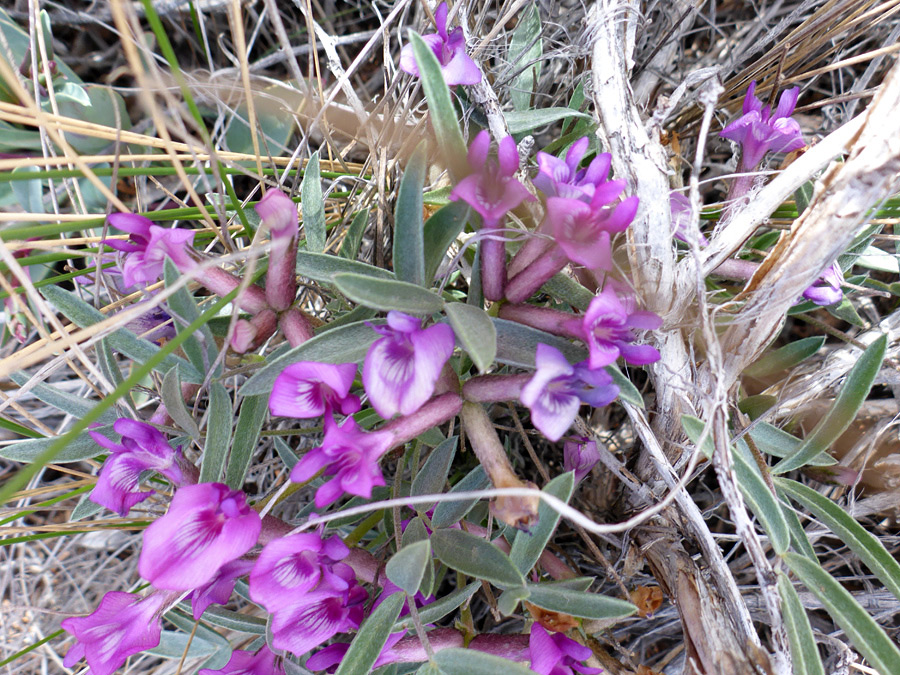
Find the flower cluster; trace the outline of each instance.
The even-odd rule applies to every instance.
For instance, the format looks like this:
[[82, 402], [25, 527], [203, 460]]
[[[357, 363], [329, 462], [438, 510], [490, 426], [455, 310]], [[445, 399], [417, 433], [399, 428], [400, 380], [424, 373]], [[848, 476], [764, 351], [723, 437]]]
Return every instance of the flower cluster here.
[[[444, 80], [448, 86], [477, 84], [482, 80], [482, 74], [478, 67], [465, 51], [465, 40], [462, 28], [458, 27], [447, 33], [448, 8], [446, 2], [442, 2], [434, 12], [436, 33], [421, 36], [423, 40], [432, 51], [439, 62]], [[419, 77], [419, 68], [414, 55], [412, 45], [407, 43], [401, 51], [400, 62], [400, 70]]]

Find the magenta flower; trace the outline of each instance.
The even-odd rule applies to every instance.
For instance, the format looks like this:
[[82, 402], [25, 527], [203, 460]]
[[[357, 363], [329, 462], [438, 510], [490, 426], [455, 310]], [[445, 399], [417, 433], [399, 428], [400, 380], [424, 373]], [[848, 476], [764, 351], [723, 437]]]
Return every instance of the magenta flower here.
[[584, 437], [580, 437], [576, 440], [564, 442], [564, 471], [573, 471], [576, 483], [584, 479], [600, 461], [600, 454], [596, 442]]
[[198, 621], [209, 605], [213, 603], [223, 605], [229, 601], [238, 578], [248, 574], [254, 566], [254, 562], [250, 560], [238, 559], [227, 563], [221, 567], [211, 581], [204, 585], [195, 589], [191, 597], [193, 618]]
[[138, 214], [114, 213], [107, 216], [107, 221], [110, 225], [131, 235], [129, 241], [113, 240], [104, 240], [103, 243], [117, 250], [125, 253], [125, 260], [121, 267], [125, 287], [130, 288], [135, 285], [145, 286], [154, 283], [162, 276], [164, 261], [167, 255], [181, 272], [187, 272], [197, 265], [190, 253], [195, 231], [175, 228], [168, 229], [155, 225], [147, 218]]
[[610, 243], [611, 236], [627, 229], [636, 214], [639, 201], [635, 196], [625, 198], [616, 206], [609, 205], [618, 198], [625, 186], [625, 181], [614, 180], [604, 183], [597, 187], [589, 205], [580, 200], [552, 197], [548, 199], [546, 216], [557, 244], [562, 248], [569, 260], [592, 269], [609, 270], [612, 266]]
[[513, 177], [519, 167], [519, 156], [515, 141], [512, 136], [507, 136], [499, 142], [497, 160], [489, 159], [490, 137], [488, 131], [481, 131], [472, 142], [469, 148], [467, 158], [472, 173], [457, 184], [450, 193], [450, 200], [455, 201], [461, 199], [470, 205], [482, 217], [484, 228], [496, 228], [508, 212], [515, 208], [525, 200], [535, 200], [522, 183]]
[[264, 644], [256, 653], [242, 650], [234, 650], [228, 662], [223, 668], [218, 670], [206, 669], [199, 670], [198, 675], [285, 675], [286, 672], [280, 658]]
[[[337, 642], [324, 648], [309, 658], [305, 665], [310, 671], [324, 671], [328, 673], [334, 673], [349, 649], [351, 643]], [[386, 642], [372, 668], [373, 670], [398, 661], [400, 657], [391, 650], [404, 636], [403, 632], [389, 634]]]
[[111, 452], [100, 471], [96, 485], [89, 498], [93, 502], [106, 507], [124, 517], [134, 505], [150, 497], [156, 491], [140, 489], [140, 473], [150, 469], [166, 477], [177, 487], [189, 482], [183, 470], [188, 465], [180, 450], [170, 446], [165, 435], [149, 424], [120, 417], [113, 425], [114, 430], [123, 437], [121, 443], [115, 443], [97, 432], [89, 431], [93, 439], [101, 446]]
[[421, 320], [398, 311], [390, 311], [387, 316], [387, 326], [370, 326], [383, 337], [375, 341], [368, 350], [363, 367], [363, 384], [373, 407], [386, 420], [398, 413], [405, 416], [414, 412], [431, 398], [441, 371], [453, 352], [455, 344], [454, 333], [448, 324], [436, 324], [425, 329], [421, 327]]
[[369, 498], [373, 487], [385, 485], [379, 464], [379, 458], [392, 447], [393, 435], [386, 432], [363, 432], [352, 417], [347, 418], [339, 427], [330, 415], [325, 417], [325, 435], [321, 446], [315, 448], [302, 457], [291, 472], [291, 480], [295, 482], [306, 482], [324, 468], [326, 474], [335, 477], [317, 489], [314, 503], [318, 509], [328, 506], [346, 493]]
[[740, 166], [745, 171], [750, 171], [756, 168], [766, 153], [770, 151], [787, 153], [804, 147], [805, 143], [798, 123], [790, 117], [794, 110], [799, 94], [799, 87], [783, 91], [774, 112], [759, 99], [755, 95], [756, 82], [754, 80], [749, 87], [743, 103], [743, 115], [722, 130], [719, 136], [740, 143], [742, 151]]
[[836, 261], [824, 271], [817, 281], [803, 292], [802, 296], [820, 306], [826, 306], [835, 304], [841, 301], [843, 297], [843, 293], [841, 287], [844, 279], [843, 272]]
[[295, 270], [299, 228], [299, 223], [297, 207], [287, 195], [276, 189], [268, 189], [261, 200], [254, 207], [261, 219], [263, 225], [268, 227], [273, 246], [270, 251], [266, 280], [266, 300], [273, 310], [278, 311], [286, 310], [293, 304], [297, 289], [297, 283]]
[[589, 203], [598, 187], [608, 180], [611, 158], [609, 153], [598, 154], [591, 162], [587, 169], [580, 169], [580, 163], [589, 145], [589, 137], [583, 137], [571, 145], [564, 160], [544, 152], [537, 152], [538, 174], [531, 182], [549, 197], [558, 197], [582, 200]]
[[267, 189], [263, 197], [254, 207], [261, 220], [262, 224], [268, 228], [272, 240], [281, 240], [299, 236], [299, 221], [297, 207], [290, 197], [280, 190], [276, 189]]
[[643, 365], [660, 360], [660, 353], [651, 345], [635, 345], [631, 343], [635, 340], [633, 329], [652, 330], [659, 328], [662, 322], [659, 316], [649, 311], [630, 311], [632, 303], [626, 295], [625, 303], [609, 284], [602, 292], [593, 298], [582, 320], [575, 319], [568, 323], [568, 327], [576, 334], [580, 332], [589, 349], [589, 368], [596, 369], [612, 364], [620, 355], [630, 364]]
[[[689, 198], [683, 194], [677, 191], [671, 191], [669, 196], [673, 230], [673, 236], [680, 241], [687, 243], [688, 241], [687, 237], [688, 229], [692, 226], [691, 219], [691, 206]], [[702, 232], [698, 232], [698, 239], [701, 246], [706, 246], [709, 242]]]
[[356, 375], [357, 367], [355, 363], [331, 364], [304, 361], [288, 365], [276, 378], [269, 401], [269, 408], [272, 415], [306, 419], [327, 415], [336, 409], [346, 416], [360, 410], [360, 401], [358, 397], [349, 393]]
[[167, 513], [145, 529], [139, 564], [140, 574], [158, 588], [174, 590], [188, 590], [195, 589], [212, 581], [223, 565], [242, 556], [254, 546], [261, 529], [259, 514], [248, 506], [243, 492], [235, 491], [220, 483], [204, 483], [182, 487], [176, 491]]
[[586, 666], [581, 663], [591, 656], [592, 652], [588, 647], [584, 646], [560, 633], [549, 634], [540, 624], [536, 623], [532, 625], [529, 641], [530, 668], [541, 675], [575, 675], [576, 672], [585, 675], [596, 675], [602, 672], [602, 669]]
[[536, 370], [534, 375], [522, 389], [519, 400], [531, 410], [532, 423], [551, 441], [559, 440], [572, 424], [582, 402], [595, 407], [602, 407], [613, 401], [619, 393], [619, 388], [613, 383], [610, 375], [604, 369], [592, 370], [584, 363], [572, 366], [556, 348], [543, 344], [538, 344], [536, 354]]
[[277, 649], [284, 649], [300, 657], [339, 633], [354, 631], [358, 629], [364, 617], [364, 604], [367, 598], [367, 593], [360, 585], [352, 584], [344, 591], [336, 593], [324, 592], [305, 595], [289, 610], [272, 614], [272, 646]]
[[[447, 85], [452, 86], [460, 84], [471, 85], [479, 83], [483, 76], [478, 67], [465, 51], [465, 40], [462, 28], [458, 27], [447, 33], [447, 25], [448, 9], [445, 1], [437, 7], [434, 14], [437, 33], [422, 36], [423, 41], [430, 47], [441, 66], [442, 75]], [[400, 69], [419, 78], [419, 70], [411, 44], [406, 44], [401, 51], [400, 62]]]
[[168, 596], [163, 593], [152, 593], [144, 598], [130, 593], [120, 592], [108, 592], [104, 596], [96, 610], [88, 616], [67, 618], [61, 622], [61, 627], [76, 637], [77, 641], [69, 650], [62, 664], [71, 669], [83, 656], [88, 661], [92, 675], [109, 675], [123, 665], [129, 656], [155, 647], [159, 644], [161, 631], [160, 617]]

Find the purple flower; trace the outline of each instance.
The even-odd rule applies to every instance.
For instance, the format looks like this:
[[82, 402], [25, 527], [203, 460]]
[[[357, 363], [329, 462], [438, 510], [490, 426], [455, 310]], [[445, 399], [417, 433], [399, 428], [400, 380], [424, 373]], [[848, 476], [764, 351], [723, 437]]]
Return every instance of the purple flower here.
[[114, 430], [123, 437], [119, 445], [96, 432], [88, 431], [93, 439], [101, 446], [111, 452], [101, 469], [96, 485], [89, 498], [93, 502], [106, 507], [124, 517], [132, 506], [150, 497], [156, 491], [140, 489], [140, 473], [146, 470], [152, 470], [167, 477], [174, 485], [179, 486], [187, 482], [182, 466], [186, 461], [180, 451], [170, 446], [165, 435], [149, 424], [120, 417], [113, 425]]
[[367, 592], [358, 585], [351, 585], [346, 591], [335, 593], [312, 593], [305, 596], [288, 611], [273, 614], [271, 626], [273, 635], [272, 646], [277, 649], [283, 649], [301, 657], [317, 646], [339, 633], [354, 631], [358, 629], [364, 617], [364, 604], [367, 598]]
[[805, 143], [798, 123], [790, 117], [794, 110], [799, 94], [799, 86], [783, 92], [773, 114], [768, 106], [755, 96], [756, 81], [753, 81], [749, 87], [743, 103], [743, 115], [719, 132], [722, 137], [739, 143], [742, 149], [741, 168], [746, 171], [753, 170], [768, 151], [781, 152], [790, 152], [804, 147]]
[[609, 205], [618, 198], [625, 186], [625, 181], [616, 180], [604, 183], [597, 187], [589, 205], [578, 199], [558, 197], [548, 198], [546, 215], [556, 242], [570, 260], [592, 269], [609, 270], [612, 265], [610, 245], [611, 236], [627, 229], [637, 211], [639, 200], [634, 196], [625, 198], [616, 206]]
[[147, 218], [138, 214], [116, 213], [107, 216], [107, 221], [110, 225], [131, 235], [129, 241], [113, 240], [103, 240], [105, 244], [117, 250], [125, 253], [125, 261], [121, 266], [124, 284], [127, 289], [135, 285], [145, 286], [155, 282], [162, 276], [164, 261], [167, 255], [181, 272], [186, 272], [196, 267], [196, 262], [189, 253], [193, 242], [194, 231], [175, 228], [168, 229], [155, 225]]
[[[689, 198], [683, 194], [677, 191], [671, 191], [669, 195], [673, 229], [673, 236], [677, 239], [688, 244], [687, 234], [689, 229], [692, 225], [691, 218], [691, 204]], [[703, 246], [707, 245], [708, 241], [702, 232], [698, 232], [699, 243]]]
[[346, 416], [360, 410], [360, 401], [357, 396], [348, 394], [358, 370], [355, 363], [332, 364], [304, 361], [287, 366], [278, 376], [273, 386], [269, 401], [270, 412], [274, 415], [304, 419], [313, 418], [328, 414], [336, 409]]
[[588, 647], [584, 646], [560, 633], [549, 634], [540, 624], [536, 623], [532, 625], [529, 642], [530, 668], [541, 675], [573, 675], [577, 672], [586, 675], [595, 675], [601, 673], [602, 669], [585, 666], [580, 663], [592, 656], [592, 651]]
[[274, 240], [285, 239], [298, 236], [299, 230], [299, 223], [297, 206], [285, 193], [277, 189], [267, 189], [262, 199], [254, 207], [262, 222], [269, 229], [270, 237]]
[[268, 189], [261, 200], [254, 207], [261, 219], [263, 225], [268, 227], [273, 246], [270, 251], [266, 280], [266, 300], [273, 310], [284, 311], [292, 305], [296, 296], [297, 282], [295, 269], [299, 227], [297, 207], [287, 195], [276, 189]]
[[291, 480], [295, 482], [306, 482], [324, 468], [326, 474], [335, 477], [317, 489], [315, 503], [317, 508], [328, 506], [346, 493], [369, 498], [373, 487], [385, 485], [379, 464], [379, 458], [392, 447], [393, 435], [387, 432], [363, 432], [351, 416], [339, 427], [331, 416], [325, 416], [325, 435], [321, 446], [315, 448], [302, 457], [291, 472]]
[[249, 573], [255, 564], [252, 560], [238, 559], [227, 563], [221, 567], [210, 582], [195, 589], [191, 597], [193, 618], [198, 621], [209, 605], [213, 603], [223, 605], [228, 602], [233, 592], [237, 579]]
[[[479, 83], [483, 76], [478, 67], [465, 51], [465, 40], [461, 26], [456, 28], [448, 34], [446, 25], [448, 14], [447, 3], [443, 2], [437, 8], [434, 14], [437, 33], [422, 36], [423, 41], [430, 47], [441, 66], [441, 71], [446, 84], [452, 86], [460, 84], [471, 85]], [[406, 44], [401, 51], [400, 70], [418, 77], [420, 76], [413, 49], [412, 44]]]
[[515, 141], [512, 136], [507, 136], [498, 143], [498, 160], [489, 159], [490, 136], [487, 131], [481, 131], [472, 142], [469, 148], [467, 158], [472, 173], [457, 184], [450, 193], [450, 200], [454, 201], [462, 199], [481, 215], [484, 227], [492, 229], [497, 227], [507, 212], [515, 208], [525, 200], [534, 201], [534, 196], [530, 194], [524, 185], [513, 177], [519, 166], [519, 156]]
[[177, 331], [169, 314], [159, 306], [154, 306], [144, 313], [126, 323], [125, 327], [137, 336], [158, 343], [175, 337]]
[[398, 413], [405, 416], [414, 412], [431, 398], [442, 369], [452, 354], [455, 346], [454, 333], [448, 324], [436, 324], [425, 329], [421, 327], [421, 320], [398, 311], [390, 311], [387, 316], [387, 326], [371, 326], [382, 338], [375, 341], [368, 350], [363, 367], [363, 384], [373, 407], [386, 420]]
[[109, 675], [123, 665], [129, 656], [157, 646], [160, 640], [161, 626], [160, 616], [168, 595], [163, 593], [153, 593], [143, 598], [134, 594], [122, 592], [108, 592], [104, 596], [96, 610], [88, 616], [67, 618], [61, 622], [61, 627], [78, 639], [65, 656], [63, 663], [69, 669], [82, 658], [86, 658], [93, 675]]
[[632, 303], [626, 298], [625, 304], [614, 289], [608, 285], [602, 292], [593, 298], [581, 322], [576, 319], [569, 322], [569, 326], [574, 334], [580, 332], [590, 351], [589, 367], [595, 369], [614, 363], [620, 355], [629, 363], [636, 365], [645, 365], [659, 360], [661, 354], [651, 345], [635, 345], [631, 344], [635, 339], [632, 329], [651, 330], [659, 328], [661, 324], [660, 316], [648, 311], [630, 311]]
[[285, 675], [285, 670], [280, 659], [264, 644], [256, 653], [242, 650], [234, 650], [228, 662], [222, 669], [215, 670], [209, 669], [201, 669], [197, 675]]
[[597, 188], [608, 180], [612, 156], [608, 153], [597, 154], [586, 170], [579, 168], [582, 159], [589, 146], [589, 137], [583, 137], [571, 145], [564, 160], [544, 152], [537, 152], [538, 173], [532, 183], [549, 197], [562, 197], [590, 202]]
[[803, 292], [802, 296], [820, 306], [826, 306], [836, 304], [842, 300], [843, 294], [841, 286], [844, 279], [843, 272], [836, 261], [824, 271], [817, 281]]
[[576, 440], [566, 441], [564, 445], [564, 471], [573, 471], [576, 483], [584, 479], [600, 461], [600, 454], [596, 442], [584, 437], [580, 437]]
[[[334, 673], [350, 647], [350, 643], [338, 642], [324, 648], [308, 659], [305, 665], [309, 669], [315, 671], [324, 671], [328, 673]], [[403, 632], [389, 634], [386, 643], [372, 667], [373, 670], [385, 665], [391, 664], [398, 660], [398, 655], [392, 652], [393, 647], [405, 636]]]
[[604, 407], [617, 397], [619, 390], [605, 370], [591, 370], [584, 363], [572, 366], [558, 350], [545, 344], [538, 344], [536, 354], [536, 370], [534, 375], [522, 389], [519, 400], [531, 410], [532, 423], [551, 441], [556, 441], [568, 430], [575, 418], [582, 401], [594, 407]]
[[195, 589], [212, 581], [223, 565], [242, 556], [253, 547], [257, 540], [261, 527], [259, 515], [247, 505], [243, 492], [232, 490], [222, 483], [204, 483], [182, 487], [176, 491], [167, 513], [145, 529], [139, 564], [140, 574], [158, 588], [174, 590], [188, 590]]

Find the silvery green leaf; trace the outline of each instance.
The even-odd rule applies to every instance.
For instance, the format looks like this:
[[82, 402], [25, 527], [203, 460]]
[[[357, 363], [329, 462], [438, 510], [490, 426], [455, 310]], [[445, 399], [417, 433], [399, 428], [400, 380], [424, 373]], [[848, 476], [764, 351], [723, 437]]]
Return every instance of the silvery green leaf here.
[[456, 336], [464, 350], [469, 354], [480, 373], [485, 373], [493, 363], [497, 352], [497, 332], [490, 316], [481, 308], [457, 302], [445, 304], [445, 311]]
[[432, 561], [430, 540], [425, 539], [403, 546], [388, 562], [385, 569], [385, 573], [389, 580], [404, 591], [410, 596], [414, 596], [419, 590], [425, 575], [426, 568]]
[[354, 302], [382, 311], [396, 310], [415, 315], [429, 315], [439, 311], [443, 308], [444, 303], [441, 297], [435, 293], [416, 285], [400, 281], [384, 279], [377, 279], [353, 273], [342, 273], [334, 276], [334, 283], [340, 292]]
[[268, 408], [268, 394], [247, 396], [243, 399], [235, 428], [232, 445], [226, 468], [226, 484], [234, 490], [241, 489], [245, 480], [246, 473], [258, 444], [261, 430]]
[[609, 619], [629, 616], [637, 611], [636, 607], [630, 603], [622, 600], [593, 593], [578, 591], [547, 584], [528, 584], [529, 602], [542, 608], [578, 617], [590, 619]]
[[169, 415], [178, 427], [186, 432], [195, 440], [199, 439], [200, 431], [191, 413], [186, 406], [183, 396], [181, 384], [177, 368], [172, 368], [164, 376], [160, 392], [162, 400]]
[[303, 225], [308, 251], [315, 253], [322, 253], [325, 249], [327, 232], [324, 205], [324, 198], [321, 186], [321, 180], [319, 156], [318, 152], [314, 152], [307, 162], [301, 187], [301, 205]]
[[381, 651], [384, 647], [394, 624], [406, 599], [405, 593], [394, 593], [382, 602], [369, 616], [362, 624], [357, 634], [352, 641], [337, 670], [335, 675], [359, 675], [370, 672]]
[[333, 283], [336, 274], [349, 273], [383, 279], [393, 279], [394, 275], [392, 272], [360, 262], [329, 254], [298, 251], [296, 270], [298, 274], [320, 283]]
[[525, 579], [506, 554], [486, 540], [464, 531], [452, 529], [440, 529], [433, 532], [431, 540], [435, 556], [447, 566], [470, 576], [485, 580], [501, 588], [506, 588], [525, 585]]
[[213, 381], [209, 388], [209, 405], [205, 439], [201, 463], [199, 482], [221, 482], [230, 444], [234, 417], [231, 398], [226, 388], [218, 381]]
[[393, 247], [393, 265], [396, 276], [400, 280], [420, 286], [426, 286], [424, 248], [424, 236], [423, 195], [426, 167], [425, 143], [421, 143], [411, 157], [401, 179], [395, 209], [395, 223]]
[[[561, 515], [542, 500], [538, 508], [538, 521], [531, 531], [517, 531], [509, 555], [510, 559], [520, 572], [526, 574], [534, 567], [547, 545], [556, 529]], [[566, 472], [556, 477], [545, 486], [542, 491], [567, 503], [571, 497], [575, 487], [574, 472]]]

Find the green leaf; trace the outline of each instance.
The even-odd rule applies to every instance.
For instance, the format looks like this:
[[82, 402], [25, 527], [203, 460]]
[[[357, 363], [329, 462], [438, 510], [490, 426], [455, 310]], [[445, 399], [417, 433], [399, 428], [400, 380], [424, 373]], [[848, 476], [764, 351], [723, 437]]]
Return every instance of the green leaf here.
[[435, 653], [433, 661], [444, 675], [496, 675], [501, 672], [505, 675], [534, 675], [534, 671], [519, 663], [505, 659], [495, 655], [471, 649], [455, 648], [448, 648]]
[[732, 452], [735, 475], [740, 489], [748, 505], [766, 532], [768, 536], [773, 549], [779, 555], [785, 553], [790, 545], [790, 529], [781, 506], [776, 497], [766, 484], [757, 466], [748, 462], [744, 455], [732, 446]]
[[[29, 388], [29, 393], [44, 403], [76, 418], [81, 418], [90, 412], [98, 402], [81, 396], [62, 391], [51, 385], [40, 382]], [[15, 372], [10, 374], [10, 380], [20, 387], [25, 386], [32, 377], [22, 372]], [[112, 411], [107, 411], [100, 416], [99, 421], [104, 424], [113, 424], [119, 416]]]
[[462, 303], [454, 302], [445, 304], [445, 311], [456, 336], [462, 346], [472, 359], [480, 373], [485, 373], [493, 363], [497, 350], [497, 333], [491, 318], [483, 309]]
[[[778, 492], [782, 500], [782, 509], [790, 530], [792, 546], [796, 552], [800, 553], [813, 560], [817, 559], [815, 551], [805, 531], [797, 513], [793, 507], [789, 504], [782, 491]], [[775, 478], [776, 489], [778, 489], [778, 484], [779, 478]]]
[[856, 258], [855, 263], [856, 264], [869, 269], [895, 274], [900, 274], [900, 264], [896, 255], [891, 254], [874, 246], [869, 245], [861, 255]]
[[[195, 658], [212, 655], [224, 647], [201, 639], [189, 639], [192, 637], [189, 632], [163, 630], [160, 635], [160, 642], [156, 647], [146, 650], [146, 653], [169, 659], [180, 659], [187, 653], [187, 658]], [[230, 657], [230, 653], [222, 652], [227, 656], [219, 667], [224, 667]]]
[[300, 361], [315, 361], [333, 364], [362, 361], [369, 347], [379, 336], [367, 323], [377, 324], [384, 323], [378, 320], [370, 322], [356, 322], [339, 327], [316, 336], [298, 346], [291, 349], [262, 368], [244, 383], [239, 393], [245, 395], [269, 394], [277, 377], [287, 366]]
[[456, 116], [449, 89], [444, 81], [440, 64], [431, 49], [417, 33], [411, 31], [409, 36], [420, 75], [420, 80], [425, 94], [440, 155], [445, 159], [455, 181], [460, 180], [470, 172], [466, 157], [467, 151]]
[[785, 562], [803, 583], [824, 606], [826, 610], [851, 641], [854, 646], [867, 660], [869, 665], [882, 675], [900, 675], [900, 650], [894, 642], [865, 610], [859, 604], [847, 590], [815, 561], [795, 553], [787, 553], [783, 558]]
[[492, 318], [493, 322], [497, 331], [497, 342], [498, 346], [496, 360], [501, 363], [522, 368], [535, 368], [535, 356], [537, 345], [541, 343], [557, 348], [565, 356], [570, 363], [577, 363], [587, 358], [588, 354], [587, 350], [580, 346], [575, 345], [563, 338], [515, 322], [497, 318]]
[[[462, 501], [449, 501], [437, 503], [431, 520], [434, 527], [448, 527], [458, 522], [468, 514], [478, 501], [477, 499]], [[482, 467], [477, 466], [450, 490], [450, 494], [457, 492], [465, 492], [484, 489], [492, 485]]]
[[428, 281], [425, 276], [423, 195], [426, 167], [426, 160], [424, 143], [420, 143], [408, 163], [400, 182], [395, 209], [395, 223], [393, 247], [393, 265], [396, 276], [400, 280], [420, 286], [426, 286]]
[[103, 506], [89, 500], [90, 493], [82, 495], [69, 517], [69, 522], [76, 522], [92, 516], [103, 510]]
[[[68, 319], [81, 328], [92, 325], [109, 318], [75, 295], [75, 294], [53, 285], [49, 285], [41, 288], [41, 294]], [[120, 329], [107, 336], [110, 346], [142, 365], [159, 352], [160, 348], [149, 341], [141, 339], [125, 329]], [[199, 384], [205, 379], [202, 374], [183, 358], [169, 354], [153, 369], [163, 373], [176, 366], [181, 369], [181, 375], [184, 381]]]
[[[25, 211], [35, 213], [45, 213], [43, 201], [43, 182], [38, 179], [23, 181], [16, 181], [11, 183], [10, 186], [19, 204]], [[10, 173], [14, 174], [33, 173], [39, 171], [39, 167], [29, 166], [22, 166], [15, 169]]]
[[811, 202], [815, 186], [815, 180], [809, 180], [799, 187], [794, 193], [795, 202], [798, 216], [804, 212]]
[[[703, 435], [706, 425], [703, 421], [693, 416], [687, 415], [682, 415], [681, 420], [682, 426], [686, 434], [693, 444], [698, 444]], [[714, 455], [715, 448], [711, 431], [706, 436], [700, 450], [709, 459]]]
[[[217, 654], [212, 667], [223, 667], [231, 657], [232, 650], [229, 641], [217, 632], [202, 623], [197, 623], [190, 617], [177, 610], [169, 610], [164, 617], [182, 632], [177, 634], [183, 636], [186, 640], [175, 639], [170, 643], [169, 648], [175, 647], [176, 652], [170, 657], [181, 659], [189, 643], [192, 649], [187, 652], [192, 656], [198, 656], [213, 653]], [[192, 655], [191, 651], [196, 644], [199, 648], [197, 653]], [[178, 645], [182, 646], [181, 653], [177, 652]], [[203, 645], [208, 645], [212, 650], [207, 650]]]
[[432, 562], [430, 540], [426, 539], [404, 546], [387, 563], [385, 570], [388, 579], [410, 596], [414, 596], [419, 590], [426, 572], [426, 567]]
[[383, 648], [394, 624], [406, 599], [405, 595], [401, 593], [394, 593], [380, 604], [363, 623], [356, 636], [352, 641], [337, 670], [335, 675], [360, 675], [364, 673], [369, 673]]
[[744, 370], [744, 374], [756, 378], [760, 378], [792, 368], [813, 355], [821, 348], [825, 341], [825, 337], [818, 336], [796, 340], [783, 347], [767, 353]]
[[614, 365], [605, 366], [605, 369], [610, 375], [613, 381], [619, 388], [619, 393], [618, 398], [638, 408], [644, 409], [644, 401], [640, 392], [634, 384]]
[[440, 296], [419, 286], [405, 282], [385, 279], [378, 279], [353, 273], [342, 273], [334, 276], [334, 284], [346, 297], [355, 302], [380, 311], [397, 310], [411, 314], [428, 315], [440, 311], [444, 303]]
[[847, 428], [852, 422], [867, 396], [884, 359], [887, 342], [887, 335], [882, 335], [868, 347], [851, 370], [832, 406], [795, 453], [779, 462], [773, 469], [773, 473], [784, 473], [801, 467], [826, 450]]
[[[442, 493], [458, 444], [458, 436], [453, 436], [444, 440], [433, 449], [422, 467], [413, 479], [410, 492], [411, 496], [417, 496]], [[421, 504], [414, 506], [418, 513], [422, 514], [430, 510], [431, 506], [427, 504]]]
[[230, 443], [234, 418], [231, 398], [226, 388], [219, 381], [214, 381], [210, 384], [209, 393], [209, 401], [208, 418], [206, 426], [206, 435], [201, 462], [199, 482], [219, 482], [222, 478]]
[[212, 625], [245, 633], [260, 635], [265, 635], [266, 620], [261, 618], [242, 613], [237, 612], [214, 606], [210, 606], [203, 613], [202, 620]]
[[485, 580], [500, 588], [506, 588], [525, 585], [525, 581], [523, 576], [507, 556], [497, 547], [485, 540], [462, 530], [448, 529], [440, 529], [433, 532], [431, 540], [435, 556], [449, 567], [470, 576]]
[[521, 16], [513, 32], [509, 49], [509, 62], [515, 71], [521, 71], [513, 80], [510, 86], [510, 97], [514, 108], [519, 111], [525, 111], [529, 109], [536, 82], [539, 80], [541, 69], [542, 41], [540, 37], [541, 31], [541, 22], [536, 3], [531, 3]]
[[841, 302], [834, 305], [828, 306], [825, 309], [832, 315], [857, 327], [864, 328], [867, 324], [859, 315], [854, 305], [846, 296]]
[[542, 285], [541, 290], [552, 297], [565, 302], [574, 308], [583, 311], [587, 309], [594, 296], [590, 291], [581, 284], [575, 280], [570, 278], [564, 274], [558, 273]]
[[[217, 353], [216, 343], [209, 325], [205, 325], [188, 338], [183, 345], [183, 350], [196, 369], [200, 372], [206, 372], [211, 364], [216, 361]], [[176, 325], [181, 331], [186, 326], [197, 320], [200, 315], [200, 311], [195, 300], [186, 287], [182, 286], [170, 296], [167, 303], [169, 312], [173, 315]], [[167, 288], [174, 286], [183, 276], [168, 256], [164, 262], [164, 277]], [[216, 367], [215, 375], [221, 373], [222, 368], [221, 364]]]
[[234, 434], [234, 438], [226, 470], [226, 484], [233, 489], [241, 489], [248, 469], [258, 442], [263, 423], [268, 409], [268, 394], [246, 396], [241, 405]]
[[368, 222], [369, 210], [364, 209], [355, 214], [345, 234], [339, 254], [343, 259], [355, 260], [358, 254], [365, 228]]
[[[483, 587], [480, 581], [473, 581], [463, 588], [455, 590], [449, 594], [425, 606], [418, 611], [423, 624], [428, 624], [436, 622], [442, 619], [458, 608]], [[406, 617], [396, 622], [391, 632], [410, 629], [413, 625], [411, 617]]]
[[178, 427], [186, 432], [195, 440], [199, 439], [200, 431], [184, 401], [181, 384], [177, 368], [172, 368], [164, 376], [160, 392], [162, 400], [169, 415]]
[[[40, 455], [60, 439], [60, 435], [44, 438], [23, 440], [12, 444], [0, 447], [0, 457], [11, 460], [24, 463], [31, 463], [39, 460]], [[71, 440], [52, 460], [56, 463], [64, 463], [80, 461], [94, 457], [107, 451], [98, 445], [88, 433], [84, 431]], [[97, 433], [109, 436], [114, 434], [112, 425], [106, 425], [92, 430]]]
[[529, 584], [528, 589], [530, 593], [529, 602], [542, 608], [583, 618], [592, 619], [609, 619], [628, 616], [636, 612], [637, 608], [629, 602], [597, 594], [578, 591], [550, 584]]
[[520, 602], [527, 600], [530, 596], [530, 590], [526, 587], [514, 587], [502, 592], [497, 601], [497, 609], [505, 616], [509, 616], [515, 613]]
[[[762, 452], [777, 457], [784, 457], [794, 452], [802, 444], [802, 440], [766, 422], [758, 422], [751, 427], [749, 434], [751, 438]], [[813, 466], [830, 466], [835, 464], [836, 460], [827, 455], [821, 455], [808, 463]]]
[[363, 263], [324, 253], [312, 253], [300, 250], [297, 255], [296, 273], [319, 283], [334, 283], [335, 274], [350, 273], [364, 276], [383, 279], [393, 279], [394, 275], [389, 271]]
[[301, 205], [303, 225], [308, 251], [315, 253], [324, 253], [326, 242], [326, 224], [323, 193], [321, 186], [320, 164], [318, 152], [314, 152], [307, 162], [301, 187]]
[[759, 395], [750, 396], [739, 401], [738, 405], [738, 409], [752, 420], [756, 420], [777, 404], [777, 397], [760, 393]]
[[781, 599], [785, 625], [790, 643], [794, 675], [825, 675], [824, 667], [821, 660], [806, 610], [803, 606], [797, 593], [789, 579], [782, 571], [778, 572], [777, 586]]
[[544, 127], [560, 120], [574, 117], [590, 119], [590, 115], [564, 107], [556, 107], [522, 111], [509, 111], [504, 114], [510, 134], [515, 135], [526, 133], [538, 128]]
[[900, 600], [900, 564], [879, 540], [831, 500], [805, 485], [788, 479], [777, 478], [777, 486], [793, 499], [805, 507], [820, 521], [835, 533], [839, 539], [847, 545], [898, 600]]
[[447, 204], [437, 211], [424, 223], [424, 240], [425, 274], [426, 284], [433, 282], [441, 263], [444, 259], [450, 246], [464, 229], [469, 217], [470, 207], [461, 200]]
[[[517, 531], [509, 555], [510, 559], [521, 573], [526, 574], [534, 567], [554, 533], [560, 519], [560, 514], [542, 500], [538, 508], [538, 521], [536, 526], [529, 532], [521, 530]], [[573, 494], [575, 483], [573, 472], [566, 472], [556, 477], [547, 484], [542, 491], [567, 503]]]

